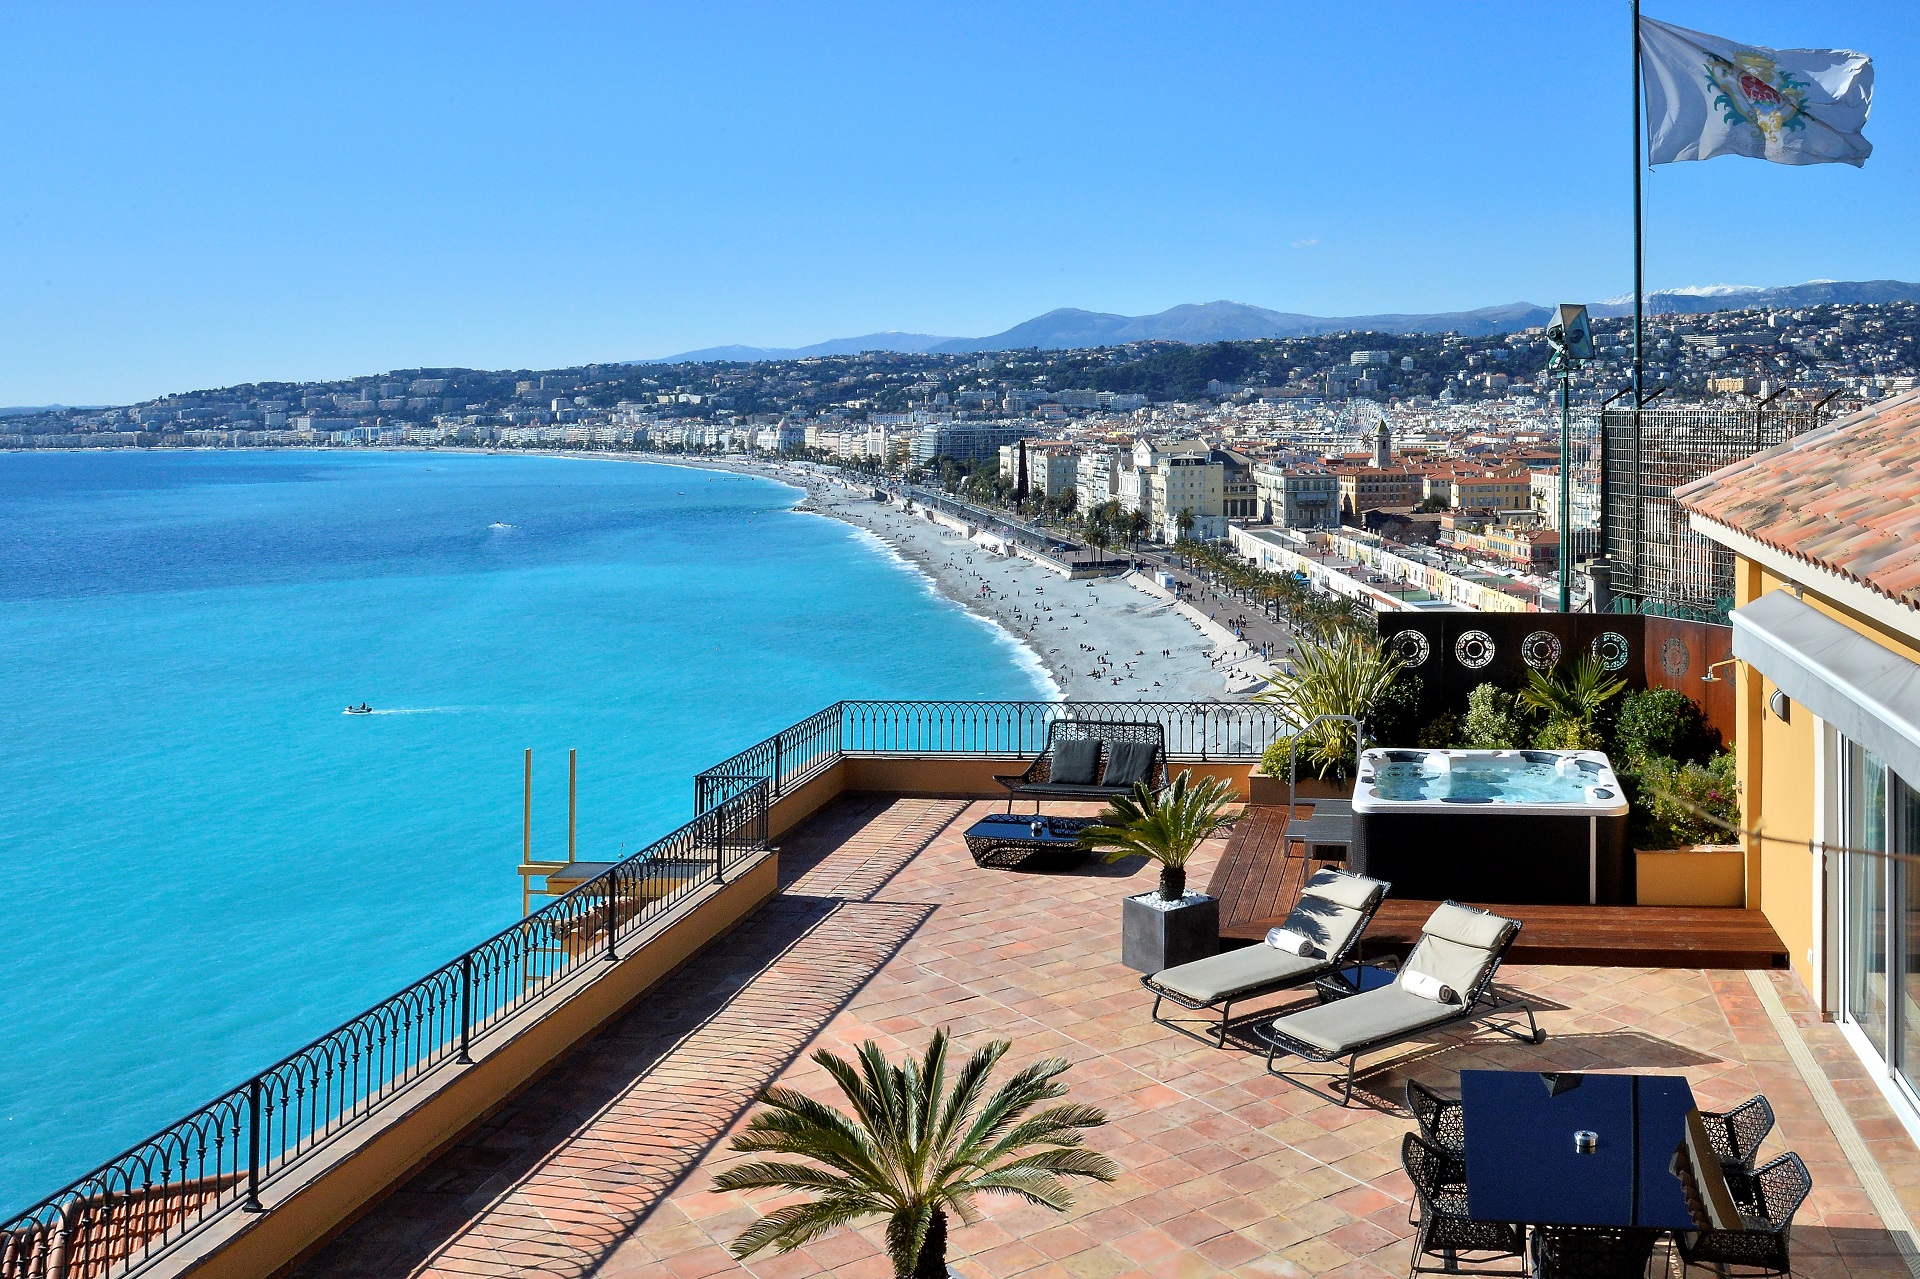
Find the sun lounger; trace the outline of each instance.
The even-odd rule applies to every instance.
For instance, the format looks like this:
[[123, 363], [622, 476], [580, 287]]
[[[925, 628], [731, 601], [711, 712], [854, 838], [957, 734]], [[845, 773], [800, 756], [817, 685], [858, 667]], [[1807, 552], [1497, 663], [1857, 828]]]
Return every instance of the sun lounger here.
[[1313, 952], [1298, 955], [1262, 942], [1211, 956], [1141, 978], [1144, 986], [1156, 995], [1151, 1015], [1157, 1021], [1163, 998], [1190, 1010], [1221, 1009], [1217, 1043], [1224, 1048], [1231, 1007], [1235, 1003], [1307, 982], [1342, 966], [1354, 952], [1389, 886], [1382, 881], [1333, 869], [1321, 869], [1308, 880], [1282, 927], [1309, 939]]
[[[1526, 1003], [1499, 999], [1492, 992], [1493, 977], [1521, 927], [1521, 922], [1447, 901], [1434, 911], [1393, 984], [1282, 1017], [1256, 1031], [1268, 1044], [1267, 1068], [1272, 1072], [1277, 1055], [1284, 1052], [1316, 1064], [1348, 1059], [1344, 1083], [1335, 1082], [1345, 1106], [1351, 1099], [1355, 1066], [1360, 1055], [1462, 1025], [1484, 1021], [1510, 1036], [1537, 1044], [1545, 1039]], [[1523, 1035], [1514, 1023], [1489, 1020], [1516, 1011], [1525, 1013], [1529, 1031]]]

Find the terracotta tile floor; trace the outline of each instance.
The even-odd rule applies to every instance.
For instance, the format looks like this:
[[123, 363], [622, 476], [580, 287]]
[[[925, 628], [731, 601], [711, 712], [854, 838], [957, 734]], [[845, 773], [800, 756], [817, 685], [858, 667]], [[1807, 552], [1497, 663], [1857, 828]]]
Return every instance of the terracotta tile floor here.
[[[1349, 1108], [1265, 1074], [1260, 1057], [1153, 1024], [1135, 975], [1117, 962], [1119, 899], [1154, 882], [1150, 869], [1127, 863], [1049, 877], [979, 870], [959, 838], [977, 804], [856, 795], [842, 799], [783, 843], [781, 895], [513, 1103], [303, 1265], [305, 1275], [522, 1274], [693, 1279], [712, 1274], [888, 1276], [877, 1229], [837, 1233], [796, 1254], [736, 1263], [724, 1248], [756, 1215], [756, 1203], [711, 1189], [714, 1170], [733, 1162], [723, 1143], [761, 1088], [776, 1080], [831, 1098], [825, 1074], [802, 1056], [817, 1045], [843, 1052], [871, 1037], [896, 1055], [922, 1047], [931, 1027], [945, 1025], [968, 1047], [998, 1036], [1014, 1041], [1010, 1062], [1064, 1055], [1074, 1098], [1104, 1106], [1112, 1120], [1092, 1141], [1125, 1170], [1116, 1184], [1084, 1187], [1066, 1215], [988, 1200], [986, 1221], [953, 1234], [953, 1265], [967, 1278], [1405, 1274], [1408, 1186], [1396, 1154], [1411, 1125], [1399, 1103], [1406, 1074], [1449, 1089], [1463, 1067], [1684, 1072], [1705, 1106], [1766, 1092], [1780, 1117], [1765, 1154], [1790, 1146], [1805, 1157], [1817, 1184], [1794, 1229], [1795, 1273], [1817, 1276], [1908, 1274], [1742, 972], [1509, 967], [1504, 984], [1533, 998], [1551, 1038], [1538, 1048], [1485, 1032], [1390, 1056], [1361, 1078], [1366, 1105]], [[1920, 1213], [1920, 1156], [1850, 1052], [1792, 983], [1774, 979], [1910, 1213]], [[1194, 869], [1202, 884], [1216, 847]]]

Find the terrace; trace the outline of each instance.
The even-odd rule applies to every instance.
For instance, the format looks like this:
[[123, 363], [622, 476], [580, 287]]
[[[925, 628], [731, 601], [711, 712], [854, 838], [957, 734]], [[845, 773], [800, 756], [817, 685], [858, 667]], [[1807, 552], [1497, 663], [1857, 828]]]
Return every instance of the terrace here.
[[[830, 1100], [828, 1080], [806, 1054], [875, 1039], [897, 1057], [945, 1026], [968, 1048], [998, 1037], [1014, 1042], [1008, 1065], [1065, 1056], [1071, 1095], [1110, 1113], [1090, 1143], [1121, 1166], [1117, 1183], [1083, 1186], [1065, 1215], [988, 1199], [986, 1222], [954, 1230], [951, 1263], [965, 1277], [1406, 1273], [1410, 1188], [1399, 1162], [1407, 1078], [1453, 1093], [1463, 1068], [1684, 1074], [1704, 1108], [1764, 1092], [1780, 1117], [1762, 1157], [1790, 1147], [1807, 1160], [1815, 1186], [1793, 1229], [1795, 1273], [1815, 1276], [1920, 1274], [1909, 1215], [1920, 1208], [1920, 1154], [1850, 1050], [1785, 970], [1714, 967], [1613, 950], [1611, 964], [1508, 962], [1499, 986], [1530, 999], [1548, 1036], [1540, 1046], [1461, 1030], [1362, 1059], [1355, 1106], [1267, 1073], [1250, 1028], [1299, 992], [1238, 1007], [1226, 1048], [1212, 1047], [1205, 1014], [1158, 1025], [1135, 973], [1118, 962], [1120, 899], [1152, 887], [1152, 868], [1130, 858], [1044, 875], [977, 867], [960, 834], [993, 804], [990, 775], [1034, 754], [1054, 716], [1153, 718], [1166, 725], [1173, 763], [1244, 783], [1275, 727], [1257, 707], [840, 704], [700, 776], [698, 819], [638, 860], [582, 885], [515, 930], [456, 961], [412, 991], [412, 1055], [370, 1075], [338, 1105], [279, 1120], [285, 1062], [210, 1109], [217, 1122], [180, 1126], [4, 1228], [3, 1279], [187, 1272], [242, 1275], [442, 1274], [882, 1276], [890, 1272], [876, 1227], [833, 1234], [796, 1253], [737, 1263], [724, 1248], [772, 1199], [716, 1192], [713, 1175], [737, 1160], [725, 1147], [760, 1092], [776, 1081]], [[1202, 851], [1193, 880], [1225, 883], [1263, 849], [1285, 869], [1287, 810], [1263, 807]], [[184, 1132], [228, 1134], [223, 1166], [186, 1168]], [[670, 877], [649, 879], [647, 860], [672, 864]], [[1060, 803], [1051, 811], [1090, 814], [1098, 805]]]

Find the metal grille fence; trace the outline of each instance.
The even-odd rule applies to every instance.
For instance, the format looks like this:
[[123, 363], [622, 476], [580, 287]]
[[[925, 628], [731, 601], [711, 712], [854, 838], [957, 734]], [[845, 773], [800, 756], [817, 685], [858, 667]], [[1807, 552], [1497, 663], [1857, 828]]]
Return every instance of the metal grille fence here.
[[1652, 408], [1639, 410], [1608, 410], [1599, 415], [1602, 446], [1601, 489], [1605, 554], [1614, 566], [1612, 585], [1624, 608], [1723, 623], [1733, 598], [1733, 554], [1692, 531], [1685, 514], [1671, 499], [1674, 489], [1761, 450], [1790, 440], [1820, 425], [1823, 414], [1811, 409]]

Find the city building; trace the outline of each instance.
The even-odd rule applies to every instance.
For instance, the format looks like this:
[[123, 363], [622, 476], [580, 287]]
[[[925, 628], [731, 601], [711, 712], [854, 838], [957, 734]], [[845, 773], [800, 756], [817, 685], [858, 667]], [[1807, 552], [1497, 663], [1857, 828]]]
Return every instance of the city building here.
[[[1226, 536], [1227, 526], [1223, 509], [1224, 465], [1208, 453], [1179, 452], [1163, 456], [1143, 477], [1143, 489], [1151, 485], [1151, 517], [1156, 537], [1170, 544], [1186, 536], [1198, 540], [1214, 540]], [[1180, 526], [1190, 516], [1192, 527], [1184, 529]]]
[[1120, 454], [1116, 449], [1100, 448], [1082, 451], [1076, 466], [1076, 508], [1084, 512], [1115, 498], [1120, 470]]
[[997, 424], [993, 425], [926, 425], [915, 431], [911, 448], [912, 461], [917, 465], [928, 466], [939, 456], [958, 462], [973, 463], [997, 460], [1001, 446], [1025, 438], [1038, 436], [1038, 426], [1027, 424]]
[[1339, 482], [1334, 470], [1323, 466], [1282, 466], [1263, 464], [1255, 467], [1255, 480], [1259, 494], [1259, 517], [1264, 522], [1292, 529], [1336, 527], [1339, 522]]
[[1341, 513], [1352, 519], [1367, 511], [1390, 507], [1417, 506], [1424, 498], [1424, 476], [1421, 472], [1395, 468], [1341, 466], [1335, 468]]

